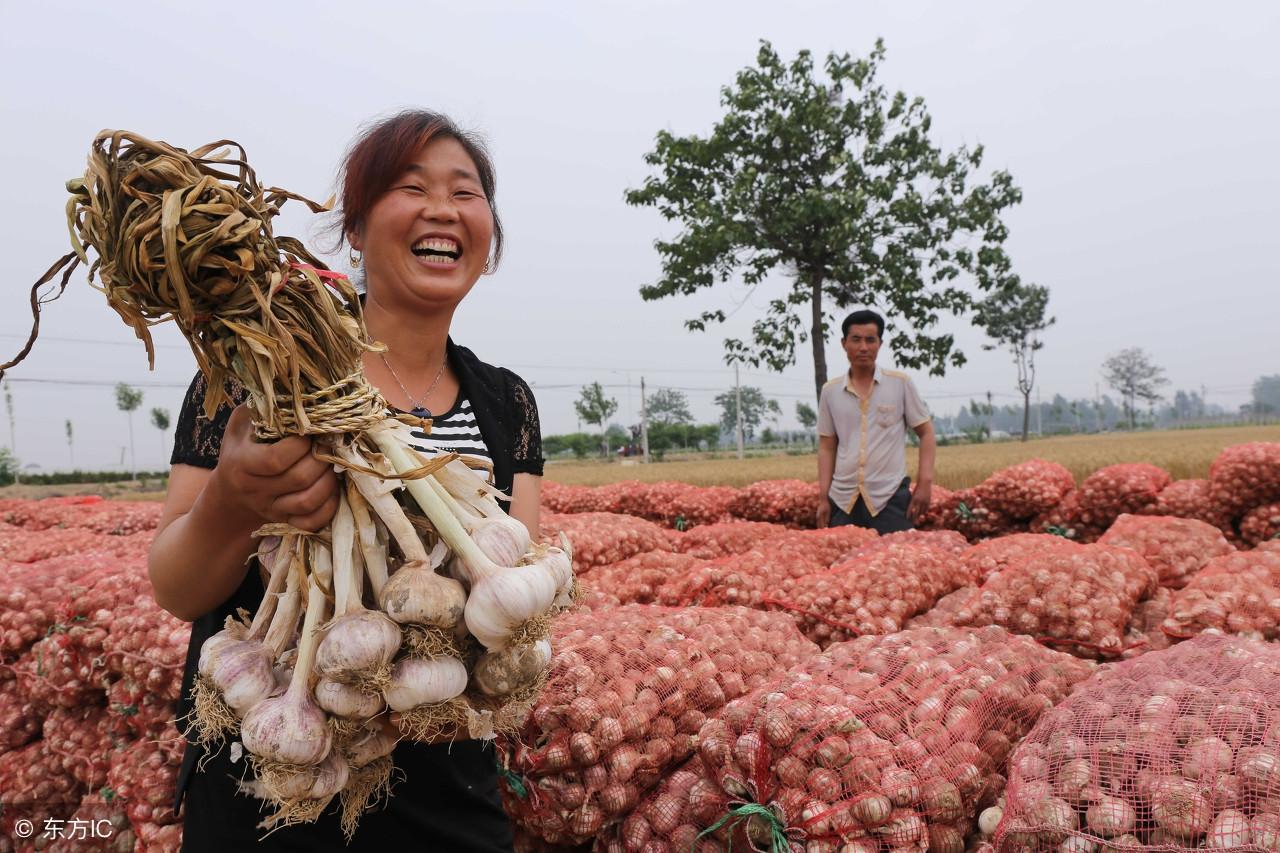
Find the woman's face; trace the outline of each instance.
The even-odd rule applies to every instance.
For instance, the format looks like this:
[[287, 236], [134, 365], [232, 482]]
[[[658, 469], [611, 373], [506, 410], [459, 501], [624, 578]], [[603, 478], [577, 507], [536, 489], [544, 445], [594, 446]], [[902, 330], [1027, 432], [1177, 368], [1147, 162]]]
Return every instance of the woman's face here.
[[370, 296], [380, 302], [409, 308], [458, 304], [483, 272], [493, 238], [493, 217], [472, 159], [455, 139], [443, 138], [428, 142], [403, 173], [371, 207], [359, 234], [349, 235], [352, 246], [362, 253]]

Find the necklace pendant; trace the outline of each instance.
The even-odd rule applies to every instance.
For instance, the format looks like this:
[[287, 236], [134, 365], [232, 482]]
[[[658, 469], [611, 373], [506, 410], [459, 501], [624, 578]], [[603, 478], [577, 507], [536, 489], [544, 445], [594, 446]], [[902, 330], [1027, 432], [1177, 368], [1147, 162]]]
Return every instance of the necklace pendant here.
[[410, 414], [415, 417], [423, 419], [428, 419], [432, 416], [429, 410], [422, 406], [415, 406], [410, 410]]

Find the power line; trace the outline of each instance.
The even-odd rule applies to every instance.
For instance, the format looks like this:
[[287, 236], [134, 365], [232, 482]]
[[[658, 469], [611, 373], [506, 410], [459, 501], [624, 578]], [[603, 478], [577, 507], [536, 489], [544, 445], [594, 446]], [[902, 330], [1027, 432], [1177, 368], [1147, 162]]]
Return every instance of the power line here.
[[[69, 385], [89, 387], [116, 387], [122, 380], [59, 379], [28, 377], [6, 377], [6, 382], [58, 385]], [[125, 383], [133, 386], [151, 388], [166, 388], [185, 389], [189, 387], [190, 382], [176, 383], [149, 381], [145, 380]]]
[[[37, 340], [59, 343], [82, 344], [89, 344], [99, 346], [116, 346], [137, 349], [140, 345], [140, 341], [125, 341], [62, 337], [41, 335]], [[154, 348], [165, 349], [190, 350], [189, 346], [177, 344], [153, 343]], [[26, 341], [28, 336], [24, 335], [5, 333], [0, 333], [0, 338], [21, 340]]]

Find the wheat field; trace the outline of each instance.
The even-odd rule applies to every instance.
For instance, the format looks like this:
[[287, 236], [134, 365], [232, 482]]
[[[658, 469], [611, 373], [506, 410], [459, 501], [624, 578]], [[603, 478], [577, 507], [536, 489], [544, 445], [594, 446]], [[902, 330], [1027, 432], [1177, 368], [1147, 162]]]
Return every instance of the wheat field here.
[[[1076, 475], [1078, 481], [1100, 467], [1121, 462], [1150, 462], [1169, 470], [1176, 479], [1206, 477], [1213, 458], [1226, 446], [1252, 441], [1280, 441], [1280, 425], [1067, 436], [1037, 439], [1024, 443], [1018, 441], [939, 447], [935, 482], [949, 488], [971, 487], [999, 468], [1036, 457], [1062, 463]], [[546, 479], [565, 484], [599, 485], [626, 480], [654, 481], [671, 480], [701, 485], [746, 485], [759, 480], [791, 478], [817, 480], [816, 454], [772, 455], [744, 459], [728, 458], [665, 462], [646, 465], [624, 465], [617, 461], [550, 462], [546, 467]], [[908, 467], [914, 477], [916, 450], [908, 448]]]

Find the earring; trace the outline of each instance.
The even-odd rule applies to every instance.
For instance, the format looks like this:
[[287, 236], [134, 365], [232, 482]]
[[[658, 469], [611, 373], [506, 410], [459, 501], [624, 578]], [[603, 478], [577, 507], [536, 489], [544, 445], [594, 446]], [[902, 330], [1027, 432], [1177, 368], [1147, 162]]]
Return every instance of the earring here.
[[494, 269], [493, 264], [493, 260], [491, 257], [486, 259], [486, 261], [482, 271], [482, 274], [488, 275], [493, 273]]
[[357, 269], [360, 267], [362, 258], [359, 252], [353, 248], [349, 252], [349, 261], [350, 265], [353, 269]]

